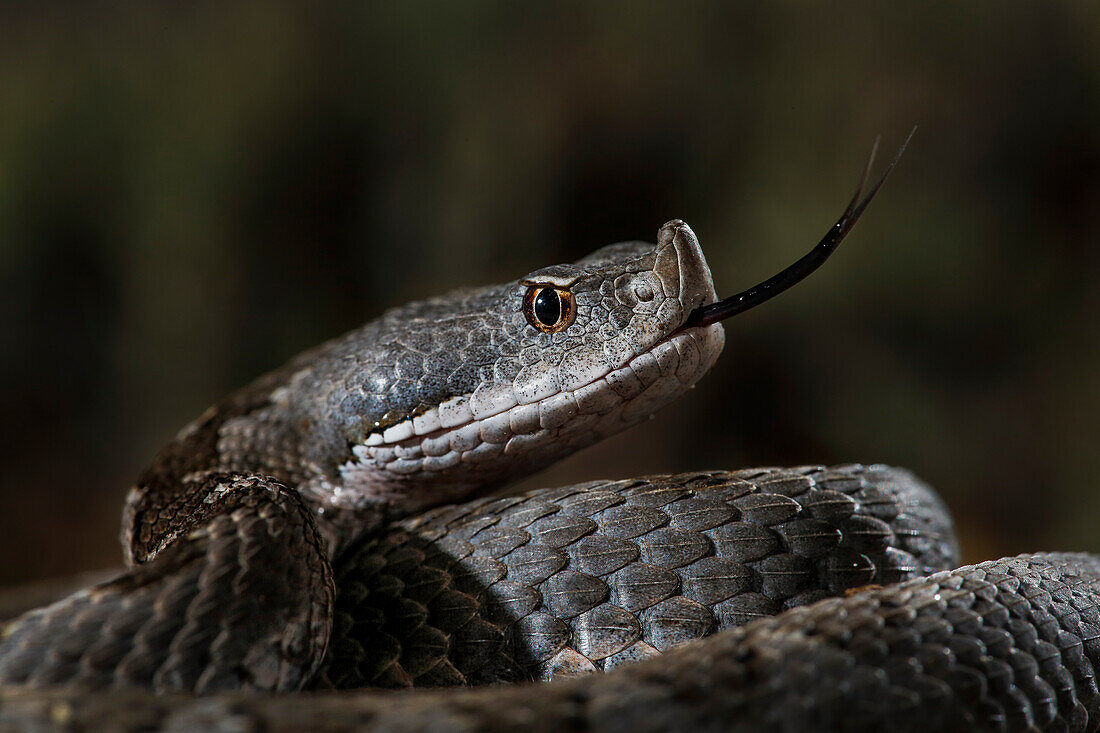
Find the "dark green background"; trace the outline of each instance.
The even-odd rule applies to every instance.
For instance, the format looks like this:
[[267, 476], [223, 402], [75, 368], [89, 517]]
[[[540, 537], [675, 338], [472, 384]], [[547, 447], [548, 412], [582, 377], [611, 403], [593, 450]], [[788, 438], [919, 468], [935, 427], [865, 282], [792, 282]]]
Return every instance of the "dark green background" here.
[[174, 431], [231, 388], [392, 305], [459, 285], [501, 281], [621, 239], [652, 238], [665, 219], [683, 218], [695, 228], [726, 295], [770, 275], [814, 244], [844, 207], [875, 134], [891, 152], [914, 123], [921, 128], [889, 183], [834, 260], [787, 296], [729, 323], [727, 352], [699, 388], [654, 420], [535, 477], [529, 484], [692, 468], [815, 462], [886, 461], [911, 466], [938, 487], [958, 514], [968, 560], [1033, 549], [1100, 549], [1096, 442], [1100, 434], [1100, 10], [1093, 2], [853, 4], [382, 2], [311, 4], [256, 2], [3, 3], [0, 7], [0, 274], [3, 294], [0, 411], [0, 582], [117, 563], [119, 509], [130, 479]]

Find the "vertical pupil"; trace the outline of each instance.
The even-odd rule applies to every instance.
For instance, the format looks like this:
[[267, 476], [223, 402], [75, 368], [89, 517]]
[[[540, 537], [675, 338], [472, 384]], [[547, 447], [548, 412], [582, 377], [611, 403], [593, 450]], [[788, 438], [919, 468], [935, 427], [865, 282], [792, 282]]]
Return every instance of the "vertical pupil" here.
[[550, 288], [544, 288], [537, 295], [534, 301], [533, 310], [536, 317], [540, 322], [549, 327], [556, 325], [561, 317], [561, 306], [560, 297], [554, 289]]

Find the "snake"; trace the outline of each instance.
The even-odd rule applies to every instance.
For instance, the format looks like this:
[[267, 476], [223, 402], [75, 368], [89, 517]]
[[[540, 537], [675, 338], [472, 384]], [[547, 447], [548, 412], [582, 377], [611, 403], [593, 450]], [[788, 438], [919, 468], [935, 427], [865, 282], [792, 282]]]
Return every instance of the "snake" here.
[[606, 246], [573, 263], [543, 267], [515, 280], [407, 304], [301, 355], [224, 399], [182, 430], [139, 477], [125, 501], [122, 539], [129, 567], [118, 575], [10, 619], [0, 633], [0, 730], [749, 731], [1096, 730], [1100, 725], [1100, 557], [1041, 552], [961, 567], [951, 517], [935, 491], [905, 469], [876, 464], [718, 470], [607, 480], [508, 494], [494, 490], [647, 418], [688, 391], [717, 361], [725, 340], [723, 321], [778, 295], [817, 269], [843, 240], [896, 164], [904, 145], [865, 196], [874, 151], [846, 211], [809, 253], [771, 279], [719, 301], [698, 238], [677, 219], [660, 228], [656, 243], [628, 242]]

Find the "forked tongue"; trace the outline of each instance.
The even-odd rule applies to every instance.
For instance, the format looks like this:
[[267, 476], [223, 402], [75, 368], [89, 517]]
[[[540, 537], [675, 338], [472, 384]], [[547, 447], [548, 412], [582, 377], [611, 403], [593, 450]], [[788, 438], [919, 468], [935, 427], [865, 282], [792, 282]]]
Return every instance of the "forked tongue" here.
[[845, 211], [817, 245], [801, 258], [777, 274], [746, 290], [717, 302], [695, 308], [689, 315], [683, 327], [706, 326], [753, 308], [781, 293], [802, 280], [821, 266], [830, 256], [853, 227], [895, 166], [916, 130], [915, 126], [870, 191], [861, 199], [861, 194], [869, 176], [878, 147], [878, 138], [874, 143], [860, 182]]

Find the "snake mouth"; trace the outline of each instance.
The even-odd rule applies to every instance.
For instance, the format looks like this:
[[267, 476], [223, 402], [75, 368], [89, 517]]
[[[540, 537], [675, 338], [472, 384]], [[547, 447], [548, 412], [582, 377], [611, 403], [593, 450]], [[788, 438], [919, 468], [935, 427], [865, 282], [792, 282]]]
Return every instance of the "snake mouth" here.
[[720, 324], [701, 326], [682, 325], [644, 351], [576, 388], [566, 389], [525, 404], [498, 402], [495, 410], [474, 412], [479, 405], [468, 396], [454, 398], [378, 433], [373, 433], [352, 451], [360, 461], [388, 474], [405, 475], [442, 472], [466, 466], [483, 480], [483, 471], [502, 470], [495, 459], [506, 457], [508, 462], [530, 468], [530, 462], [543, 464], [641, 421], [691, 387], [711, 367], [724, 345], [724, 332]]

